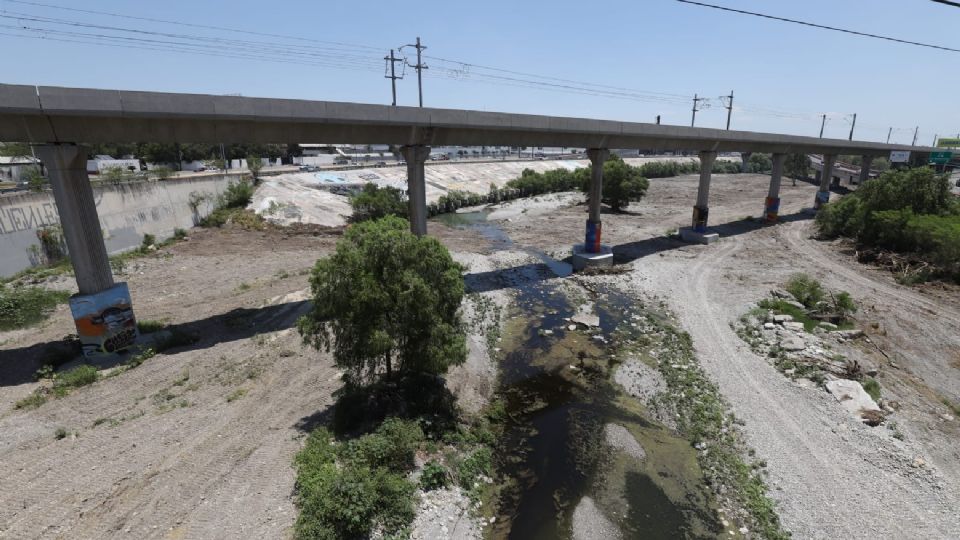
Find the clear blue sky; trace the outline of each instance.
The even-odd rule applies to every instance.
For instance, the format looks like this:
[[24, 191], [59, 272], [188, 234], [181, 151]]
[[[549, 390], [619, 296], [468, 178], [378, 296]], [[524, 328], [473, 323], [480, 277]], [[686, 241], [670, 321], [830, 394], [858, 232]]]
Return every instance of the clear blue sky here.
[[[733, 128], [817, 135], [821, 112], [831, 113], [825, 135], [845, 138], [850, 127], [843, 115], [858, 112], [856, 139], [886, 140], [888, 126], [895, 126], [892, 141], [910, 143], [913, 127], [920, 125], [919, 143], [930, 144], [934, 134], [955, 136], [960, 130], [960, 53], [946, 52], [843, 34], [683, 4], [671, 0], [510, 2], [365, 2], [286, 0], [269, 2], [246, 0], [216, 1], [28, 0], [34, 2], [352, 44], [334, 54], [350, 55], [355, 69], [339, 69], [325, 65], [294, 65], [265, 60], [208, 57], [174, 51], [170, 45], [153, 45], [162, 51], [0, 36], [7, 63], [0, 82], [27, 84], [111, 88], [390, 103], [389, 81], [383, 78], [383, 54], [420, 36], [432, 56], [528, 73], [679, 96], [706, 95], [713, 105], [697, 114], [697, 126], [723, 127], [726, 113], [717, 97], [735, 90]], [[659, 113], [664, 123], [690, 125], [690, 104], [681, 97], [667, 97], [667, 102], [629, 100], [532, 88], [477, 75], [483, 73], [516, 78], [514, 74], [473, 70], [459, 78], [451, 78], [457, 65], [430, 59], [424, 84], [425, 105], [650, 122]], [[712, 0], [717, 4], [960, 49], [960, 10], [925, 0]], [[266, 42], [305, 54], [324, 51], [318, 43], [78, 13], [0, 0], [0, 33], [25, 34], [8, 26], [33, 26], [73, 32], [122, 34], [104, 30], [12, 19], [11, 12], [100, 25], [221, 39]], [[406, 79], [398, 82], [399, 105], [416, 105], [416, 75], [408, 67]], [[124, 34], [137, 39], [183, 40], [144, 34]], [[796, 113], [798, 117], [781, 118], [757, 109]], [[292, 58], [262, 49], [260, 56]]]

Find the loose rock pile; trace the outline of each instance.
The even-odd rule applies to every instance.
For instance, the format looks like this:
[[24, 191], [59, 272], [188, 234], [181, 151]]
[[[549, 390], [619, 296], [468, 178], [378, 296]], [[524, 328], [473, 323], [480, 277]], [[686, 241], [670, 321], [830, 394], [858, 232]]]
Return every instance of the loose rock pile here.
[[[854, 360], [836, 351], [844, 344], [858, 340], [869, 340], [860, 329], [838, 330], [835, 324], [821, 322], [810, 332], [806, 331], [804, 324], [794, 320], [793, 316], [757, 308], [742, 318], [736, 329], [739, 336], [747, 342], [756, 353], [765, 357], [784, 374], [793, 379], [808, 379], [823, 387], [834, 396], [852, 413], [869, 425], [878, 425], [891, 409], [875, 402], [863, 389], [858, 379], [877, 376], [879, 367], [863, 359]], [[781, 291], [774, 291], [771, 296], [781, 299], [788, 294]], [[802, 309], [804, 305], [789, 299], [789, 304]]]

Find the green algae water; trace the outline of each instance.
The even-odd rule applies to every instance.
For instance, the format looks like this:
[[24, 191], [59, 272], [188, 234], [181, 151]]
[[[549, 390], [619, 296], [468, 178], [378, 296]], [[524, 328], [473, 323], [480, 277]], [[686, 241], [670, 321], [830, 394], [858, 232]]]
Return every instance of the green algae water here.
[[[621, 538], [717, 538], [723, 531], [710, 506], [710, 497], [697, 464], [696, 451], [686, 440], [648, 418], [643, 406], [611, 381], [617, 365], [617, 338], [643, 310], [631, 299], [609, 289], [596, 294], [563, 280], [572, 273], [569, 265], [534, 250], [515, 245], [496, 223], [486, 221], [484, 212], [472, 212], [445, 219], [447, 225], [474, 228], [497, 249], [524, 251], [538, 258], [542, 264], [522, 267], [520, 275], [508, 280], [514, 300], [501, 347], [497, 396], [504, 403], [507, 419], [496, 450], [497, 518], [487, 536], [498, 539], [551, 539], [571, 537], [574, 510], [584, 497], [591, 497], [604, 516], [619, 529]], [[625, 427], [646, 452], [644, 460], [629, 456], [607, 446], [604, 427], [611, 423]], [[592, 329], [570, 321], [579, 311], [578, 302], [590, 302], [601, 323]], [[578, 292], [572, 302], [570, 290]]]

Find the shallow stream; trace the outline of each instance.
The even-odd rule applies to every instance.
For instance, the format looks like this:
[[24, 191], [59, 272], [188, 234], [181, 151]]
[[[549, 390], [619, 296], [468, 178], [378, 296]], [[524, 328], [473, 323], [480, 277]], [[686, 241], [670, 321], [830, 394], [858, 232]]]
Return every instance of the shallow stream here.
[[[591, 291], [570, 280], [571, 266], [530, 248], [514, 244], [496, 222], [486, 220], [486, 211], [439, 216], [447, 225], [474, 229], [491, 242], [493, 249], [525, 252], [537, 258], [544, 266], [524, 269], [526, 279], [509, 279], [514, 300], [501, 344], [497, 397], [504, 402], [508, 419], [496, 453], [496, 482], [499, 487], [498, 515], [490, 537], [520, 539], [572, 538], [575, 507], [587, 496], [624, 538], [715, 538], [723, 532], [710, 505], [710, 498], [697, 463], [695, 449], [675, 432], [650, 419], [643, 406], [612, 381], [613, 372], [619, 364], [617, 339], [630, 331], [645, 309], [634, 300], [612, 289]], [[604, 428], [610, 423], [625, 427], [647, 454], [643, 459], [634, 458], [607, 445]], [[577, 315], [599, 315], [599, 326], [589, 326], [571, 320]], [[585, 523], [593, 539], [602, 533], [588, 516]]]

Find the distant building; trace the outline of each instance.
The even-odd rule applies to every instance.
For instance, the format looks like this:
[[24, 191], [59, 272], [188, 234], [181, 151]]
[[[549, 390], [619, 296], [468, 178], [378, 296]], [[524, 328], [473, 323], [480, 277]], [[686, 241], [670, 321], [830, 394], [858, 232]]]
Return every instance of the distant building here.
[[0, 182], [13, 182], [17, 183], [24, 181], [26, 173], [31, 169], [39, 170], [41, 166], [40, 161], [30, 156], [14, 156], [12, 157], [0, 156]]
[[96, 155], [93, 160], [88, 160], [86, 169], [88, 173], [93, 173], [100, 174], [105, 172], [106, 170], [115, 168], [123, 170], [125, 172], [136, 172], [140, 170], [140, 163], [139, 159], [132, 158], [120, 159], [116, 159], [108, 155]]

